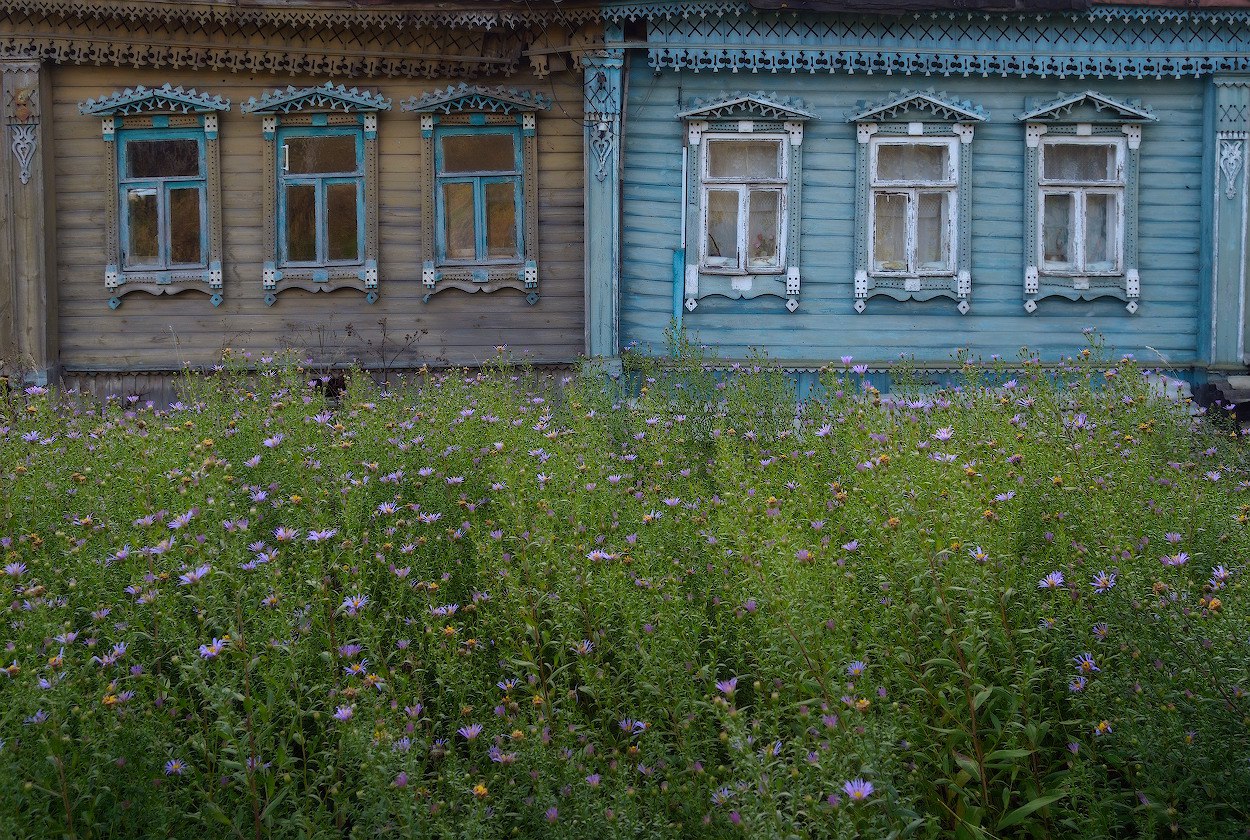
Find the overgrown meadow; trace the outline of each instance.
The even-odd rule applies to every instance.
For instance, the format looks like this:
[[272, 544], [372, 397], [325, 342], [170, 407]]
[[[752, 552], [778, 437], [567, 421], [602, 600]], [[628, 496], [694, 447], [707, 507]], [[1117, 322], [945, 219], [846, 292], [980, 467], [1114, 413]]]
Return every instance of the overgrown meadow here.
[[966, 366], [958, 387], [921, 390], [905, 367], [894, 372], [888, 396], [850, 358], [824, 372], [816, 395], [797, 406], [787, 378], [765, 363], [716, 371], [688, 347], [677, 362], [634, 361], [621, 385], [591, 375], [548, 385], [501, 363], [479, 372], [416, 376], [383, 390], [359, 374], [338, 394], [329, 378], [287, 363], [187, 377], [179, 404], [158, 408], [134, 398], [101, 402], [31, 387], [0, 405], [0, 550], [9, 598], [0, 643], [0, 835], [11, 837], [1028, 837], [1243, 836], [1250, 821], [1250, 615], [1245, 577], [1250, 478], [1234, 423], [1153, 395], [1135, 362], [1106, 356], [1096, 343], [1055, 369], [1026, 360], [1012, 371]]

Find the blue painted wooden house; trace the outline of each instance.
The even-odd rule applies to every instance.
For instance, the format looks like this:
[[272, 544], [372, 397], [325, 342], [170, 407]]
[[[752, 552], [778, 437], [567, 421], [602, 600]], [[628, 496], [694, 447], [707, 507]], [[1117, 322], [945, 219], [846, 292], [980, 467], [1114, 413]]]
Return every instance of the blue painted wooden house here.
[[619, 344], [663, 354], [671, 322], [727, 358], [742, 358], [758, 347], [790, 369], [809, 369], [847, 355], [876, 368], [908, 355], [927, 368], [951, 367], [957, 347], [1014, 360], [1024, 347], [1050, 361], [1083, 345], [1082, 330], [1094, 326], [1119, 350], [1178, 369], [1199, 383], [1246, 373], [1246, 141], [1250, 120], [1250, 10], [1233, 6], [1073, 4], [1028, 13], [987, 2], [979, 12], [944, 4], [838, 3], [819, 0], [699, 0], [606, 8], [609, 49], [619, 45], [625, 60], [620, 176], [619, 292], [613, 314], [590, 310], [605, 332], [604, 354], [614, 349], [606, 327], [619, 323]]

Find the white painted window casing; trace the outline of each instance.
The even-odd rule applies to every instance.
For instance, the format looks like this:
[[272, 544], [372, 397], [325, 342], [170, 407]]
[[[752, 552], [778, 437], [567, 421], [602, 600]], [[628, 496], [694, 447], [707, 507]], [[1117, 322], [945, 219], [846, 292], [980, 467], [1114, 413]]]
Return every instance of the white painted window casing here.
[[869, 146], [869, 168], [870, 194], [868, 204], [869, 275], [883, 277], [953, 276], [956, 272], [960, 143], [957, 137], [894, 135], [870, 137]]
[[764, 274], [783, 274], [786, 270], [790, 137], [786, 134], [739, 132], [704, 136], [699, 152], [700, 196], [700, 270], [708, 273], [745, 275]]
[[1125, 169], [1127, 140], [1123, 138], [1069, 136], [1042, 139], [1039, 149], [1037, 211], [1038, 266], [1044, 274], [1078, 278], [1093, 276], [1118, 276], [1124, 273], [1123, 262], [1125, 221]]

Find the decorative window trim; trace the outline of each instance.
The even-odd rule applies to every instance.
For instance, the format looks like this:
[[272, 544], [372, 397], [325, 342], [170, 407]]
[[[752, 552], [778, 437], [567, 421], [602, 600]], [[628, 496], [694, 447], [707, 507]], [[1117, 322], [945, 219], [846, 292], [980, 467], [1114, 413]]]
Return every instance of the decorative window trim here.
[[[975, 123], [986, 121], [988, 114], [978, 106], [934, 91], [899, 91], [878, 102], [866, 105], [846, 118], [857, 127], [855, 270], [853, 288], [855, 312], [863, 314], [869, 297], [882, 294], [897, 300], [925, 301], [941, 297], [957, 300], [957, 311], [966, 315], [971, 309], [971, 156], [967, 148], [973, 140]], [[954, 209], [950, 217], [951, 270], [933, 273], [881, 272], [872, 271], [873, 191], [873, 160], [878, 148], [885, 143], [939, 141], [948, 145], [954, 158]], [[950, 189], [947, 181], [942, 188]]]
[[[422, 143], [422, 185], [426, 195], [422, 210], [422, 281], [426, 291], [423, 300], [428, 303], [433, 295], [449, 289], [457, 289], [470, 294], [512, 289], [521, 291], [531, 306], [539, 299], [537, 171], [537, 112], [550, 108], [551, 100], [537, 92], [499, 86], [491, 87], [462, 83], [403, 101], [402, 110], [420, 115]], [[437, 139], [443, 132], [464, 133], [475, 129], [508, 129], [520, 133], [521, 161], [521, 199], [517, 209], [520, 213], [521, 259], [515, 262], [440, 263], [438, 244], [438, 177], [435, 164]]]
[[[1158, 120], [1148, 108], [1093, 91], [1061, 95], [1057, 98], [1035, 105], [1017, 117], [1025, 126], [1026, 158], [1025, 250], [1027, 261], [1023, 285], [1025, 311], [1031, 314], [1037, 311], [1037, 301], [1049, 297], [1062, 297], [1075, 301], [1109, 297], [1125, 301], [1125, 308], [1131, 315], [1139, 309], [1140, 283], [1138, 264], [1138, 204], [1140, 144], [1142, 124]], [[1047, 189], [1040, 177], [1044, 146], [1065, 142], [1078, 143], [1113, 142], [1118, 148], [1122, 184], [1109, 185], [1122, 196], [1119, 205], [1120, 233], [1118, 270], [1111, 273], [1088, 273], [1076, 274], [1046, 271], [1042, 263], [1041, 200]]]
[[[265, 143], [263, 179], [264, 251], [266, 256], [262, 271], [262, 286], [265, 304], [273, 305], [282, 291], [297, 287], [310, 292], [328, 292], [343, 288], [362, 290], [368, 303], [377, 302], [379, 286], [379, 258], [378, 207], [379, 179], [377, 128], [378, 112], [390, 110], [392, 101], [380, 94], [328, 83], [314, 87], [276, 89], [249, 100], [240, 107], [243, 114], [261, 114]], [[352, 128], [363, 136], [363, 165], [364, 249], [358, 262], [284, 266], [279, 243], [278, 179], [280, 129], [301, 128]]]
[[[223, 298], [221, 191], [220, 151], [218, 141], [218, 113], [229, 110], [230, 100], [166, 84], [158, 88], [139, 86], [80, 103], [80, 114], [101, 117], [103, 141], [109, 146], [110, 158], [106, 178], [107, 199], [105, 217], [105, 287], [110, 296], [107, 305], [116, 310], [126, 295], [137, 292], [155, 295], [172, 295], [191, 290], [206, 292], [213, 307], [219, 306]], [[121, 258], [121, 240], [123, 223], [120, 195], [122, 147], [118, 137], [141, 131], [156, 137], [167, 131], [170, 137], [193, 137], [200, 145], [205, 173], [202, 224], [202, 237], [205, 241], [203, 266], [157, 269], [126, 269]]]
[[[806, 122], [816, 118], [799, 100], [758, 92], [726, 94], [711, 100], [695, 100], [692, 107], [677, 113], [686, 126], [688, 149], [686, 171], [685, 207], [686, 219], [684, 296], [686, 309], [693, 313], [700, 299], [715, 295], [736, 299], [752, 299], [766, 295], [786, 298], [786, 310], [796, 312], [801, 291], [800, 240], [803, 132]], [[728, 272], [702, 267], [703, 231], [707, 212], [704, 200], [706, 162], [709, 139], [769, 139], [781, 141], [782, 154], [780, 188], [780, 266], [766, 271], [734, 270]]]

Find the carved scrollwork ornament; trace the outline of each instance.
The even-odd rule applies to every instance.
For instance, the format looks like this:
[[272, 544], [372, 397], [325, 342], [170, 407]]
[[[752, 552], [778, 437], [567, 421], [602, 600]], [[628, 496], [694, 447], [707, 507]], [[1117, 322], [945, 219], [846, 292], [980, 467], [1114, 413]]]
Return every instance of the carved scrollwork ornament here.
[[5, 117], [9, 129], [12, 154], [18, 165], [20, 182], [24, 185], [28, 184], [32, 174], [31, 170], [37, 147], [40, 114], [36, 87], [30, 87], [9, 92], [6, 98]]
[[1225, 182], [1225, 197], [1231, 201], [1236, 196], [1238, 177], [1243, 163], [1244, 155], [1243, 151], [1244, 141], [1240, 139], [1221, 139], [1219, 143], [1219, 154], [1218, 165]]

